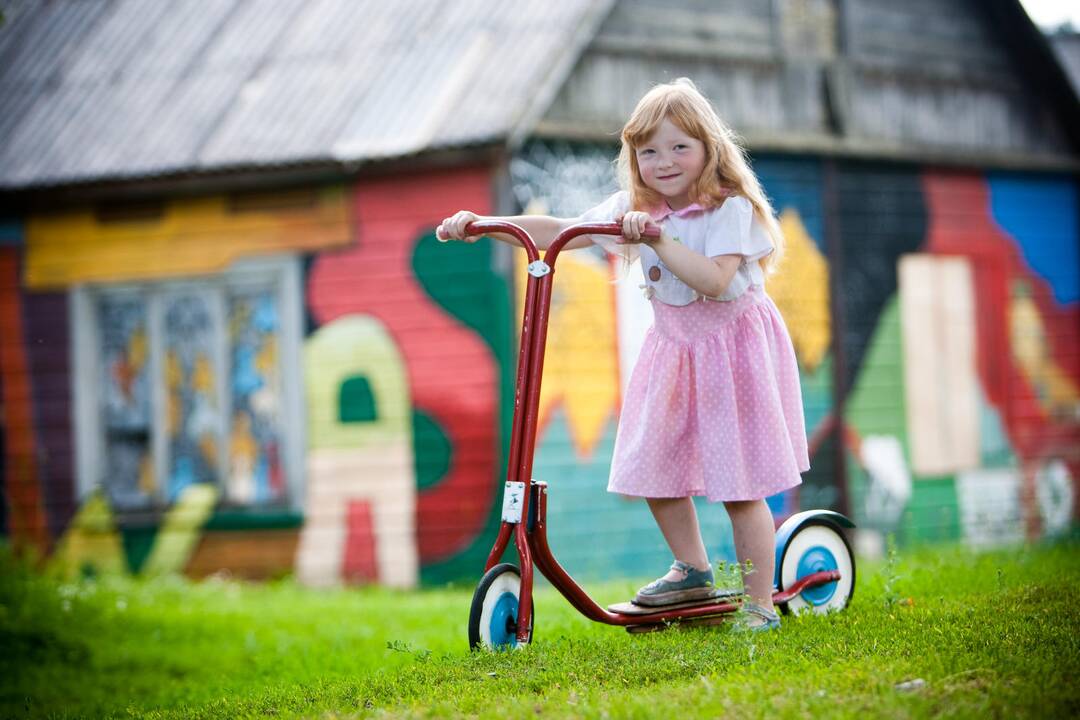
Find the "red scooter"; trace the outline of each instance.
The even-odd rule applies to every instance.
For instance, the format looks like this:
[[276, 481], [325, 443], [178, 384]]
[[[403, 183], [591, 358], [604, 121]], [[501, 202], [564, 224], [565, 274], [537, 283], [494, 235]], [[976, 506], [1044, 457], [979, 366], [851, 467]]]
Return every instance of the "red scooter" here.
[[[532, 586], [534, 565], [573, 606], [591, 620], [621, 626], [634, 633], [661, 630], [676, 622], [686, 624], [718, 624], [741, 607], [738, 594], [721, 592], [706, 600], [654, 608], [623, 602], [605, 609], [595, 603], [555, 560], [546, 537], [548, 483], [531, 479], [544, 355], [555, 264], [564, 245], [580, 235], [621, 235], [621, 226], [614, 223], [583, 223], [567, 228], [556, 237], [541, 260], [536, 244], [524, 229], [509, 222], [477, 221], [466, 227], [469, 235], [500, 233], [512, 236], [523, 246], [529, 260], [510, 450], [500, 529], [472, 602], [468, 626], [470, 648], [520, 647], [531, 642], [533, 630]], [[784, 612], [812, 611], [822, 613], [846, 608], [854, 592], [855, 560], [843, 529], [855, 527], [847, 517], [833, 511], [809, 510], [789, 517], [777, 531], [773, 602]], [[522, 567], [499, 562], [512, 535]]]

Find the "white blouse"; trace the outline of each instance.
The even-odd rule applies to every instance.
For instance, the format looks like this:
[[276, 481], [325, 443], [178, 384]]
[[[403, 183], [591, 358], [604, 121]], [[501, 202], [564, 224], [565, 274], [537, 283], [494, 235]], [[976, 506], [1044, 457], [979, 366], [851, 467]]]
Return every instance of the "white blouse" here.
[[[654, 222], [676, 241], [707, 257], [735, 254], [744, 256], [740, 266], [723, 294], [706, 299], [728, 302], [739, 297], [752, 286], [763, 286], [764, 276], [758, 261], [773, 252], [773, 245], [767, 231], [754, 212], [752, 204], [743, 196], [730, 196], [720, 207], [707, 209], [695, 203], [675, 212], [666, 206], [650, 213]], [[682, 306], [706, 297], [684, 283], [668, 269], [649, 245], [633, 243], [619, 244], [615, 236], [589, 235], [590, 239], [610, 253], [619, 255], [631, 261], [640, 257], [646, 282], [646, 297], [654, 297], [668, 305]], [[577, 220], [581, 222], [611, 222], [629, 210], [629, 193], [620, 190], [601, 204], [583, 213]]]

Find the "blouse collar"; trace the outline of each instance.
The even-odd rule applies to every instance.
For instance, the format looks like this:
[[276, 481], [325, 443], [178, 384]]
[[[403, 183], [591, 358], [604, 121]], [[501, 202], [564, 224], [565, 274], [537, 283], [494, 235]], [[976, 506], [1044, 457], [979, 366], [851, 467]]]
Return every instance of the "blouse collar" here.
[[[655, 223], [660, 223], [669, 216], [684, 217], [692, 213], [703, 212], [707, 209], [698, 203], [692, 203], [683, 208], [676, 210], [669, 207], [665, 201], [647, 211]], [[730, 197], [732, 194], [731, 190], [725, 189], [722, 194], [726, 197]]]
[[706, 209], [696, 202], [678, 210], [674, 210], [667, 205], [667, 203], [662, 203], [648, 211], [653, 221], [659, 223], [671, 215], [678, 217], [684, 217], [692, 213], [698, 212], [702, 212]]

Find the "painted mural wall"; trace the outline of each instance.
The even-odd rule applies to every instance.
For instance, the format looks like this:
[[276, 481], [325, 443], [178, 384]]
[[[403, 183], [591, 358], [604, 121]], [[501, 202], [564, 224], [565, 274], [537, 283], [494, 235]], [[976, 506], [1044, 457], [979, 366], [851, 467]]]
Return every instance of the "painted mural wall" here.
[[[1078, 254], [1078, 183], [1070, 176], [964, 173], [850, 162], [827, 168], [822, 160], [763, 157], [754, 165], [780, 216], [789, 247], [785, 265], [767, 284], [789, 327], [799, 360], [812, 462], [802, 486], [768, 500], [778, 522], [794, 511], [816, 507], [846, 509], [860, 525], [860, 550], [878, 555], [891, 535], [898, 543], [957, 540], [983, 546], [1067, 532], [1075, 521], [1080, 449]], [[557, 280], [550, 350], [557, 359], [545, 374], [537, 477], [551, 477], [551, 544], [572, 573], [647, 575], [662, 568], [669, 555], [642, 504], [607, 496], [604, 490], [618, 409], [617, 379], [625, 375], [650, 312], [632, 275], [610, 283], [624, 272], [588, 250], [564, 255]], [[522, 208], [574, 216], [615, 191], [610, 149], [559, 143], [535, 143], [526, 147], [513, 164], [514, 190]], [[732, 558], [730, 526], [720, 507], [698, 507], [712, 556]], [[615, 317], [614, 332], [595, 320], [598, 313]], [[595, 552], [589, 538], [604, 538], [604, 553]]]
[[[380, 179], [292, 197], [177, 200], [152, 213], [106, 216], [95, 210], [5, 224], [0, 245], [3, 530], [14, 546], [35, 549], [65, 572], [224, 573], [259, 578], [290, 573], [312, 585], [370, 581], [405, 587], [477, 577], [496, 531], [512, 405], [522, 259], [485, 239], [473, 245], [436, 243], [431, 228], [461, 206], [491, 212], [491, 170], [478, 168]], [[982, 545], [1067, 532], [1075, 521], [1080, 451], [1079, 187], [1074, 177], [948, 171], [871, 163], [825, 164], [818, 158], [762, 157], [754, 165], [776, 206], [788, 241], [787, 261], [767, 287], [788, 323], [800, 364], [812, 464], [802, 486], [768, 500], [778, 521], [804, 507], [846, 507], [860, 526], [860, 549], [880, 553], [888, 534], [899, 542], [960, 541]], [[551, 483], [549, 536], [559, 561], [576, 577], [652, 576], [670, 560], [644, 504], [605, 492], [622, 388], [650, 317], [634, 273], [591, 249], [564, 254], [556, 279], [534, 475]], [[527, 211], [574, 216], [614, 192], [610, 148], [532, 142], [510, 164], [515, 203]], [[712, 557], [733, 559], [730, 527], [721, 507], [698, 508]], [[97, 263], [90, 247], [104, 247], [111, 262]], [[87, 460], [79, 446], [89, 442], [101, 451]], [[85, 377], [101, 388], [86, 401]], [[286, 412], [293, 394], [302, 400], [297, 413]]]

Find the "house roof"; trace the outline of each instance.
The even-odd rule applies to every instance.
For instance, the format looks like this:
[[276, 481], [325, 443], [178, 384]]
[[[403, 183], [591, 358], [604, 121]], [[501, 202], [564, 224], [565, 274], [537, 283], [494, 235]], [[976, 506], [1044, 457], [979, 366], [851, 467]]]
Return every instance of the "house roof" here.
[[[1080, 141], [1080, 105], [1047, 43], [1015, 0], [926, 0], [902, 4], [857, 0], [837, 6], [654, 0], [392, 0], [0, 0], [6, 21], [0, 37], [0, 192], [167, 178], [205, 183], [208, 175], [268, 174], [270, 169], [346, 172], [363, 163], [440, 150], [514, 146], [530, 133], [609, 140], [641, 92], [671, 74], [691, 74], [753, 147], [913, 159], [980, 161], [1059, 162], [1074, 168]], [[935, 23], [915, 34], [929, 7]]]
[[1060, 30], [1049, 36], [1050, 43], [1077, 96], [1080, 96], [1080, 31]]
[[543, 111], [611, 5], [611, 0], [565, 0], [545, 4], [525, 0], [436, 2], [411, 0], [9, 0], [1, 4], [7, 21], [0, 38], [0, 189], [41, 187], [175, 174], [318, 163], [345, 165], [437, 149], [499, 142], [516, 135]]

